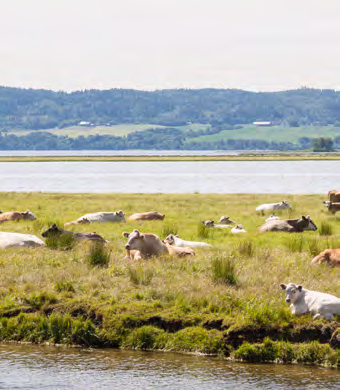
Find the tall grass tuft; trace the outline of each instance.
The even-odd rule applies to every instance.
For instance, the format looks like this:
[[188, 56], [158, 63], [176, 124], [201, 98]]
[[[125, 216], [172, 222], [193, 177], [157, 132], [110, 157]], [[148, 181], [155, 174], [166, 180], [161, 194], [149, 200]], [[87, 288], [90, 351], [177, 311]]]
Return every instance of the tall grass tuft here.
[[323, 236], [329, 236], [333, 234], [333, 227], [330, 223], [326, 221], [322, 221], [318, 230], [320, 235]]
[[290, 236], [285, 240], [285, 244], [288, 249], [292, 252], [302, 252], [304, 247], [304, 238], [302, 234], [299, 234], [295, 233], [295, 234], [288, 235]]
[[255, 245], [253, 241], [249, 240], [242, 240], [244, 241], [240, 241], [237, 247], [237, 250], [241, 256], [250, 257], [252, 257], [255, 253]]
[[215, 283], [220, 283], [233, 286], [238, 284], [238, 280], [235, 260], [233, 256], [229, 255], [222, 255], [214, 258], [211, 263], [212, 279]]
[[178, 227], [174, 226], [166, 225], [162, 228], [162, 234], [161, 232], [162, 237], [166, 238], [168, 235], [173, 234], [175, 235], [178, 234]]
[[63, 234], [59, 235], [54, 235], [46, 238], [45, 241], [46, 246], [51, 249], [58, 250], [72, 250], [75, 246], [77, 242], [75, 238], [72, 234]]
[[198, 237], [203, 238], [209, 238], [211, 228], [209, 228], [206, 226], [201, 222], [200, 221], [197, 227], [197, 231]]
[[150, 268], [146, 268], [141, 265], [136, 265], [138, 266], [129, 266], [127, 269], [128, 274], [132, 283], [136, 285], [150, 285], [151, 282], [154, 275], [154, 271]]
[[322, 250], [322, 248], [320, 244], [320, 240], [314, 236], [307, 241], [307, 248], [310, 255], [314, 257], [319, 254]]
[[92, 243], [86, 255], [86, 260], [89, 265], [93, 267], [106, 267], [109, 265], [111, 254], [111, 250], [108, 249], [103, 243], [95, 242], [96, 243]]

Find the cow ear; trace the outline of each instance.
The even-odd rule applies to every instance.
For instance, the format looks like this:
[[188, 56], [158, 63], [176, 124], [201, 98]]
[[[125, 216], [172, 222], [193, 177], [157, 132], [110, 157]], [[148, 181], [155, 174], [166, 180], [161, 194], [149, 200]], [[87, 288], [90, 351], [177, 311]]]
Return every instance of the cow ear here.
[[280, 284], [280, 286], [282, 290], [286, 290], [286, 287], [288, 287], [284, 284]]
[[302, 219], [304, 220], [308, 219], [304, 216], [302, 216]]
[[300, 284], [297, 288], [299, 292], [300, 291], [301, 293], [302, 289], [302, 286]]
[[308, 214], [306, 218], [309, 220], [310, 220], [310, 216]]
[[123, 237], [127, 237], [125, 238], [129, 237], [129, 233], [128, 232], [124, 232], [122, 233]]
[[144, 234], [142, 234], [138, 236], [140, 237], [138, 238], [144, 239], [145, 235], [144, 237]]
[[57, 227], [55, 223], [52, 225], [52, 228], [56, 228]]

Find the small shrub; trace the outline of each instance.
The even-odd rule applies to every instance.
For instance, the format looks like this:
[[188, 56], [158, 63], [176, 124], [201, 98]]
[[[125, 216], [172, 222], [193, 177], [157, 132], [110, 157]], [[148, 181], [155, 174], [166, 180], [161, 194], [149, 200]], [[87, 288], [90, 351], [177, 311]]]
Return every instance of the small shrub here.
[[250, 240], [243, 240], [245, 241], [240, 241], [237, 247], [237, 249], [240, 255], [243, 256], [248, 257], [252, 257], [255, 253], [255, 248], [254, 243]]
[[122, 345], [126, 348], [131, 348], [139, 350], [143, 350], [160, 349], [164, 348], [165, 332], [158, 328], [151, 326], [143, 326], [132, 331]]
[[213, 258], [211, 264], [212, 276], [212, 280], [217, 283], [221, 283], [234, 286], [238, 283], [235, 260], [232, 256], [225, 256], [221, 255], [221, 256]]
[[150, 284], [154, 274], [153, 270], [150, 268], [145, 268], [141, 265], [137, 265], [139, 266], [129, 266], [127, 269], [128, 274], [132, 283], [136, 285], [148, 285]]
[[57, 282], [55, 285], [55, 290], [58, 292], [66, 291], [69, 292], [75, 292], [75, 290], [73, 284], [73, 283], [65, 281], [60, 281], [62, 282]]
[[93, 267], [107, 267], [110, 261], [111, 253], [111, 252], [105, 245], [101, 243], [95, 242], [96, 243], [92, 243], [88, 251], [86, 256], [86, 260], [89, 265]]
[[75, 238], [72, 234], [62, 234], [60, 235], [53, 235], [45, 239], [45, 243], [48, 248], [56, 250], [72, 250], [75, 246], [77, 242]]
[[329, 223], [326, 221], [322, 221], [319, 228], [318, 229], [320, 235], [323, 236], [329, 236], [333, 234], [333, 226]]

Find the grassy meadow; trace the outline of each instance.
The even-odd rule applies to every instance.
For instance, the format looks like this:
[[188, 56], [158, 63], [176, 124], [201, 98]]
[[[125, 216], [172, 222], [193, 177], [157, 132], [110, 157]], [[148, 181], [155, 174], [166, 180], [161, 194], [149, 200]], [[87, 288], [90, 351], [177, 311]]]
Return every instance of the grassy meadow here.
[[[130, 348], [213, 354], [236, 360], [313, 363], [340, 367], [340, 338], [337, 332], [340, 327], [340, 321], [313, 321], [312, 316], [292, 317], [279, 284], [293, 282], [308, 288], [340, 296], [340, 268], [309, 265], [313, 256], [328, 247], [340, 247], [340, 217], [328, 214], [322, 202], [327, 197], [323, 195], [278, 196], [268, 195], [230, 195], [102, 194], [0, 193], [0, 208], [4, 211], [30, 209], [38, 218], [34, 222], [11, 222], [1, 225], [0, 231], [40, 234], [53, 223], [63, 224], [89, 212], [123, 210], [127, 216], [135, 212], [156, 210], [166, 215], [165, 221], [156, 221], [78, 225], [71, 227], [75, 231], [90, 232], [95, 231], [110, 242], [103, 250], [87, 243], [56, 245], [50, 242], [48, 247], [2, 250], [0, 257], [0, 341], [28, 341], [36, 343], [46, 342], [89, 346]], [[131, 231], [136, 228], [141, 231], [154, 233], [163, 239], [170, 233], [177, 233], [182, 239], [208, 242], [213, 245], [213, 249], [197, 249], [195, 258], [166, 257], [135, 262], [125, 259], [123, 231]], [[280, 213], [282, 218], [310, 215], [318, 227], [318, 231], [299, 234], [257, 232], [257, 227], [264, 223], [265, 217], [254, 212], [257, 205], [286, 199], [294, 209]], [[231, 235], [229, 229], [209, 229], [204, 227], [201, 220], [211, 219], [217, 222], [222, 215], [227, 215], [238, 223], [242, 223], [248, 232], [240, 237]]]

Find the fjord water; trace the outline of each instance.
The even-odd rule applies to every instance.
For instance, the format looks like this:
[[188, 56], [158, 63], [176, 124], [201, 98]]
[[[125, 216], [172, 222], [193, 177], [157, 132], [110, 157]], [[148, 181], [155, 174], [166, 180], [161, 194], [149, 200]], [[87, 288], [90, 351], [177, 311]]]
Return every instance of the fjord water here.
[[340, 180], [340, 161], [163, 161], [151, 162], [147, 161], [133, 162], [78, 162], [0, 162], [0, 191], [33, 191], [83, 193], [239, 193], [261, 193], [290, 194], [327, 193], [330, 189], [338, 188]]
[[215, 358], [199, 356], [192, 356], [168, 353], [133, 352], [108, 349], [97, 350], [25, 345], [0, 345], [0, 389], [125, 389], [236, 389], [291, 389], [295, 388], [312, 389], [338, 389], [340, 382], [340, 371], [306, 366], [291, 366], [268, 364], [236, 364]]

